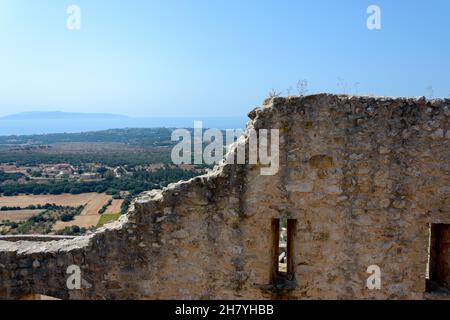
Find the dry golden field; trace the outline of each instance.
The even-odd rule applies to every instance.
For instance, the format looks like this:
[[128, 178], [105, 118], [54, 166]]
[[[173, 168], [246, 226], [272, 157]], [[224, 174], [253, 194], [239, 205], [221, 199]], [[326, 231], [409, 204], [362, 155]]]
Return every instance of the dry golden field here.
[[[26, 207], [30, 205], [44, 205], [48, 203], [64, 206], [76, 207], [82, 205], [86, 206], [80, 215], [75, 217], [73, 221], [67, 222], [59, 221], [54, 225], [53, 230], [60, 230], [66, 227], [76, 225], [80, 227], [88, 228], [92, 226], [96, 226], [101, 215], [97, 212], [111, 199], [111, 196], [105, 194], [91, 193], [84, 193], [86, 194], [73, 195], [69, 194], [57, 195], [22, 195], [10, 197], [0, 197], [0, 206], [17, 207]], [[13, 213], [5, 212], [0, 212], [0, 221], [3, 215], [8, 215], [10, 221], [16, 215], [15, 219], [26, 219], [32, 216], [30, 210], [21, 210]], [[120, 212], [121, 200], [114, 200], [112, 205], [108, 209], [107, 213], [116, 213]], [[37, 210], [35, 214], [39, 214], [41, 211]], [[118, 212], [112, 212], [118, 209]]]
[[27, 166], [21, 167], [17, 167], [14, 165], [0, 165], [0, 170], [5, 172], [6, 173], [21, 173], [25, 174], [27, 171], [27, 169], [33, 169], [33, 167], [25, 167]]
[[67, 227], [76, 226], [87, 228], [91, 227], [92, 226], [96, 226], [101, 216], [102, 215], [96, 214], [98, 215], [81, 215], [74, 217], [74, 220], [66, 222], [61, 221], [57, 221], [53, 226], [53, 231], [56, 231], [61, 230]]
[[89, 201], [86, 202], [86, 206], [80, 215], [75, 217], [73, 221], [66, 222], [60, 221], [56, 222], [52, 229], [56, 231], [63, 229], [66, 227], [75, 226], [75, 225], [81, 227], [88, 228], [92, 226], [96, 226], [99, 220], [101, 215], [98, 213], [102, 206], [106, 204], [109, 199], [110, 201], [111, 196], [104, 194], [100, 194], [94, 193], [95, 196], [89, 197]]
[[121, 212], [121, 206], [124, 200], [120, 199], [114, 199], [112, 202], [112, 203], [107, 209], [105, 213], [106, 214], [116, 214]]
[[23, 221], [24, 221], [33, 216], [40, 214], [44, 210], [19, 210], [17, 211], [0, 211], [0, 221], [4, 221], [7, 220], [16, 222]]
[[13, 207], [16, 206], [22, 207], [26, 207], [30, 205], [44, 205], [48, 203], [53, 204], [64, 206], [70, 206], [75, 207], [81, 205], [85, 205], [92, 201], [99, 201], [95, 199], [102, 198], [109, 198], [111, 197], [104, 194], [92, 193], [84, 193], [86, 194], [71, 195], [73, 194], [53, 195], [23, 195], [8, 197], [0, 197], [0, 207], [3, 206]]

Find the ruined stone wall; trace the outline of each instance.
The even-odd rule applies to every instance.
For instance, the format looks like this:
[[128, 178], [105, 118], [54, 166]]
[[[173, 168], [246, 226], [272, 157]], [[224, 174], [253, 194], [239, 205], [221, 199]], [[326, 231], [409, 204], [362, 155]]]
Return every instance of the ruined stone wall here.
[[[262, 107], [251, 111], [249, 129], [280, 129], [280, 171], [274, 176], [260, 175], [260, 165], [219, 165], [209, 174], [146, 193], [135, 202], [129, 213], [118, 222], [102, 229], [90, 236], [52, 242], [0, 241], [0, 297], [11, 299], [30, 294], [42, 294], [67, 299], [264, 299], [270, 298], [305, 299], [351, 299], [382, 298], [423, 299], [425, 290], [425, 274], [428, 256], [429, 223], [450, 223], [450, 126], [450, 100], [405, 99], [354, 97], [321, 94], [313, 96], [269, 99]], [[281, 218], [297, 219], [294, 245], [295, 277], [294, 286], [288, 290], [280, 290], [271, 285], [271, 270], [273, 251], [272, 219]], [[84, 281], [82, 290], [68, 290], [66, 286], [66, 268], [73, 264], [80, 265]], [[366, 288], [367, 267], [371, 265], [379, 265], [382, 273], [381, 290], [370, 290]], [[247, 144], [249, 138], [242, 138], [238, 143]]]

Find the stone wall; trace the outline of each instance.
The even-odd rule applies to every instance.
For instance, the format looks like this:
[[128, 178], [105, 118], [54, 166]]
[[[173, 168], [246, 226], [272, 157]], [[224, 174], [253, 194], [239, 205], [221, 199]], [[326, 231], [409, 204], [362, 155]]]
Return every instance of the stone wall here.
[[[428, 257], [429, 223], [450, 223], [450, 126], [450, 100], [356, 97], [320, 94], [303, 97], [275, 98], [267, 100], [262, 107], [250, 112], [249, 129], [280, 129], [280, 171], [274, 176], [260, 175], [260, 165], [220, 165], [206, 175], [143, 194], [120, 221], [107, 226], [90, 236], [51, 242], [0, 241], [0, 298], [13, 299], [31, 294], [41, 294], [67, 299], [263, 299], [273, 298], [294, 299], [425, 299], [425, 277]], [[292, 287], [282, 290], [271, 283], [273, 250], [272, 219], [282, 218], [297, 219], [293, 249], [295, 278]], [[67, 290], [67, 267], [74, 264], [80, 266], [83, 280], [82, 290]], [[376, 264], [381, 268], [381, 290], [370, 290], [366, 287], [367, 267]], [[237, 143], [248, 145], [247, 137]]]

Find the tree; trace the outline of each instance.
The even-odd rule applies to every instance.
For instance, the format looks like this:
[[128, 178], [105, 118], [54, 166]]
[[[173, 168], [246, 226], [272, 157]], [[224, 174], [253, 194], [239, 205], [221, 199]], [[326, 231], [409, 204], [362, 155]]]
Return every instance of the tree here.
[[71, 194], [80, 194], [83, 192], [78, 188], [71, 188], [69, 192]]
[[71, 221], [73, 220], [73, 216], [69, 214], [65, 213], [60, 216], [61, 221], [66, 222]]
[[38, 171], [33, 171], [31, 174], [32, 177], [42, 177], [42, 173]]
[[113, 172], [109, 171], [108, 171], [103, 175], [106, 180], [113, 180], [115, 176], [114, 176]]
[[97, 174], [98, 173], [103, 176], [108, 170], [108, 169], [104, 167], [101, 167], [97, 168], [96, 172], [97, 170]]

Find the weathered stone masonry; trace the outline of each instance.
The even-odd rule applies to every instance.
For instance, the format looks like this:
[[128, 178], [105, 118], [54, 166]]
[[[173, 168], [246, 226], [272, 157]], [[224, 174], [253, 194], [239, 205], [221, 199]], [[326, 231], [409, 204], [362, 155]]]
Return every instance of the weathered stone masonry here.
[[[276, 176], [262, 176], [258, 165], [219, 165], [209, 174], [146, 193], [135, 202], [129, 213], [118, 222], [108, 226], [89, 236], [50, 242], [16, 241], [0, 241], [0, 298], [14, 299], [27, 294], [43, 294], [65, 299], [258, 299], [274, 298], [307, 299], [425, 298], [425, 275], [428, 257], [429, 223], [450, 224], [450, 126], [450, 100], [356, 97], [320, 94], [311, 96], [269, 99], [262, 107], [251, 112], [249, 126], [258, 129], [280, 129], [280, 170]], [[283, 217], [296, 220], [293, 253], [295, 279], [289, 288], [276, 287], [271, 281], [273, 249], [272, 219]], [[66, 288], [67, 267], [73, 264], [80, 265], [83, 279], [91, 286], [71, 291]], [[366, 288], [367, 268], [377, 264], [382, 270], [382, 285], [380, 290], [370, 290]], [[447, 255], [450, 246], [441, 245]], [[247, 144], [247, 137], [237, 142]]]

